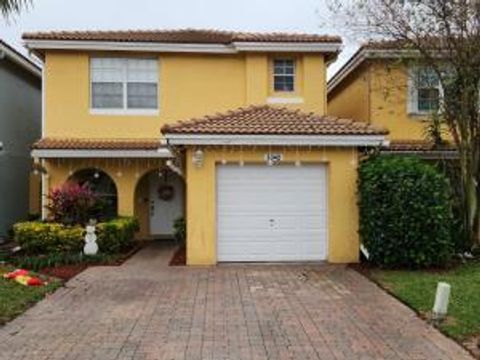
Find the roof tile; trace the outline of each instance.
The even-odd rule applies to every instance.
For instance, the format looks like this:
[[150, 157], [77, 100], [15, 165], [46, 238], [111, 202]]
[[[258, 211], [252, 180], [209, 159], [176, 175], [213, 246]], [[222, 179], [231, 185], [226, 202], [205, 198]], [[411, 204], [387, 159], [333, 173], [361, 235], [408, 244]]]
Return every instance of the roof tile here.
[[154, 150], [162, 147], [160, 140], [156, 139], [95, 139], [73, 138], [43, 138], [34, 143], [32, 147], [34, 149], [73, 150]]
[[275, 107], [264, 105], [239, 108], [235, 110], [217, 114], [166, 125], [162, 129], [163, 134], [227, 134], [250, 135], [381, 135], [388, 134], [387, 130], [370, 125], [364, 122], [357, 122], [351, 119], [344, 119], [332, 116], [322, 116], [312, 113], [307, 113], [282, 107]]
[[111, 31], [66, 31], [36, 32], [24, 33], [22, 37], [25, 40], [50, 40], [85, 41], [137, 42], [170, 43], [229, 44], [233, 42], [333, 42], [341, 42], [341, 37], [315, 34], [273, 32], [269, 33], [237, 32], [213, 30], [193, 29], [182, 29], [180, 30], [133, 30]]

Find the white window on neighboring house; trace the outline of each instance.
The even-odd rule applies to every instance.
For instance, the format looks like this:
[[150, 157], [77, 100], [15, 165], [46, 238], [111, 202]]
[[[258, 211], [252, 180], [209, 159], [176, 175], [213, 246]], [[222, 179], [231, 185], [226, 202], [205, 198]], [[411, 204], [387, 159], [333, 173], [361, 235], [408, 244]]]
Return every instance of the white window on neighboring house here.
[[93, 112], [103, 113], [143, 113], [147, 114], [158, 111], [158, 60], [154, 59], [107, 58], [91, 58], [91, 108]]
[[295, 60], [291, 59], [273, 59], [273, 87], [275, 92], [295, 92]]
[[437, 75], [434, 70], [426, 67], [417, 67], [410, 69], [408, 85], [408, 114], [429, 114], [438, 111], [443, 94], [443, 90]]

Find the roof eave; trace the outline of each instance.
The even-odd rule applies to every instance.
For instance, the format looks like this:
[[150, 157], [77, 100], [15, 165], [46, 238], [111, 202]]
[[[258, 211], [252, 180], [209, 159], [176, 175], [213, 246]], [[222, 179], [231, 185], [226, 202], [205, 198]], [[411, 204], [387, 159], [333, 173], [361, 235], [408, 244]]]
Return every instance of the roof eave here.
[[73, 40], [46, 40], [30, 39], [26, 38], [23, 42], [27, 48], [41, 54], [48, 50], [78, 50], [119, 51], [171, 52], [211, 53], [232, 54], [240, 52], [254, 52], [258, 51], [269, 52], [308, 52], [331, 53], [338, 53], [342, 46], [341, 42], [311, 42], [307, 41], [303, 42], [267, 42], [263, 41], [253, 42], [232, 42], [231, 44], [209, 43], [172, 43], [150, 42], [122, 41], [95, 41]]
[[386, 148], [381, 149], [381, 154], [386, 155], [398, 155], [413, 156], [417, 156], [424, 159], [458, 159], [459, 155], [458, 151], [454, 150], [398, 150]]
[[156, 149], [33, 149], [31, 152], [31, 158], [111, 158], [172, 158], [173, 155], [168, 148], [164, 147]]
[[36, 65], [31, 61], [21, 54], [4, 43], [0, 41], [0, 58], [7, 58], [11, 61], [18, 65], [36, 77], [41, 78], [42, 76], [42, 71], [40, 67]]
[[252, 145], [295, 146], [315, 146], [360, 147], [373, 147], [382, 146], [388, 144], [384, 134], [351, 135], [266, 135], [218, 134], [208, 134], [170, 133], [166, 132], [165, 136], [169, 145]]

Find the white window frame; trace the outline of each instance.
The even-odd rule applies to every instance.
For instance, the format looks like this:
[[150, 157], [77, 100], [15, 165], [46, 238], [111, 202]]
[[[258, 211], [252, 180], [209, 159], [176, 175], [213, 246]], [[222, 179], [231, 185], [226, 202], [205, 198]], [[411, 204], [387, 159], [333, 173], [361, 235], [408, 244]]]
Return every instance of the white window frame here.
[[106, 58], [125, 60], [125, 65], [129, 59], [135, 60], [140, 59], [151, 60], [155, 60], [157, 65], [157, 108], [155, 109], [127, 108], [128, 99], [127, 88], [128, 83], [127, 66], [123, 66], [123, 79], [122, 83], [123, 87], [123, 108], [93, 108], [93, 103], [92, 60], [102, 58], [102, 57], [91, 57], [89, 65], [89, 89], [90, 93], [89, 106], [89, 111], [91, 115], [125, 115], [150, 116], [159, 115], [160, 109], [160, 82], [159, 78], [160, 70], [160, 66], [158, 58], [154, 58], [114, 57], [103, 57]]
[[[412, 66], [408, 68], [407, 101], [407, 113], [410, 115], [421, 115], [419, 116], [431, 115], [434, 111], [422, 110], [418, 109], [418, 88], [416, 82], [418, 72], [427, 67], [423, 66]], [[436, 88], [439, 92], [439, 110], [442, 103], [442, 99], [444, 95], [444, 91], [439, 80]]]
[[[287, 57], [274, 57], [272, 60], [272, 89], [274, 93], [281, 94], [295, 94], [297, 90], [297, 62], [295, 58]], [[275, 77], [278, 76], [290, 76], [290, 75], [290, 74], [276, 74], [275, 71], [275, 61], [291, 61], [293, 64], [293, 74], [291, 74], [292, 78], [293, 76], [293, 89], [291, 90], [276, 90], [275, 87]]]

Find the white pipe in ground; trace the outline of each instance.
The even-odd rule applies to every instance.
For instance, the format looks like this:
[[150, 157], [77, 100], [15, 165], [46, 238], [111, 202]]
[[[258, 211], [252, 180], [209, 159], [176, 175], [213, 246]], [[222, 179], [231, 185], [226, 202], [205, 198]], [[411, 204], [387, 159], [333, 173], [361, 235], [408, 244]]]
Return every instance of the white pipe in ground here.
[[447, 283], [443, 282], [438, 282], [435, 300], [433, 310], [433, 316], [434, 320], [442, 320], [447, 314], [450, 295], [451, 290], [451, 286]]

